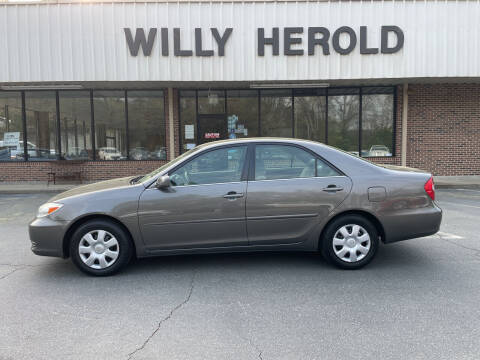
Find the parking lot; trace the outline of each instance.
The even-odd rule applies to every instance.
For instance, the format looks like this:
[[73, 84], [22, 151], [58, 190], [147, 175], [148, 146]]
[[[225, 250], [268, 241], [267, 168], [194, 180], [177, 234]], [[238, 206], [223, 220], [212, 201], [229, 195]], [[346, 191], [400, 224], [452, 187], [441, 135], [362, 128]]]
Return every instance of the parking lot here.
[[480, 351], [480, 241], [478, 228], [480, 221], [480, 190], [439, 190], [436, 197], [445, 214], [441, 232], [434, 236], [382, 246], [376, 259], [367, 267], [359, 271], [343, 271], [330, 267], [317, 254], [287, 253], [270, 253], [184, 256], [138, 260], [117, 276], [102, 278], [88, 277], [77, 271], [69, 260], [35, 256], [30, 250], [27, 225], [39, 205], [47, 200], [52, 194], [0, 195], [0, 359], [76, 359], [85, 358], [108, 359], [414, 359], [478, 359]]

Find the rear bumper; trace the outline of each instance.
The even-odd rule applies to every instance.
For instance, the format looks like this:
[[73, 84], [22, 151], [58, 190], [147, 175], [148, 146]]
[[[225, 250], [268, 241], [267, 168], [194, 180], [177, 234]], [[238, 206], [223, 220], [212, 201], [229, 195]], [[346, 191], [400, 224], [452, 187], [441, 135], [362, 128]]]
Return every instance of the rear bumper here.
[[408, 213], [402, 213], [395, 216], [391, 216], [383, 222], [385, 233], [384, 243], [389, 243], [421, 237], [432, 235], [438, 232], [440, 228], [442, 217], [442, 210], [433, 202], [433, 206], [419, 209], [409, 210]]
[[53, 220], [47, 217], [33, 219], [29, 226], [29, 234], [32, 246], [31, 249], [36, 255], [59, 257], [64, 257], [63, 244], [63, 239], [68, 223], [67, 221], [59, 221]]

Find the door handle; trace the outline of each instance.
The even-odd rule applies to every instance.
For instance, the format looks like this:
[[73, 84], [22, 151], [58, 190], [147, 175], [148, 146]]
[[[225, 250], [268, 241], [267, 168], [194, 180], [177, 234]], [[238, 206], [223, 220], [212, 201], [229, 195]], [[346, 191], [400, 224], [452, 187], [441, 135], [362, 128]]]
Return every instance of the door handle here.
[[327, 187], [322, 189], [323, 191], [328, 192], [336, 192], [341, 191], [344, 189], [341, 187], [336, 187], [338, 186], [331, 184], [333, 185], [328, 185]]
[[226, 195], [222, 196], [227, 199], [232, 199], [241, 198], [245, 195], [242, 193], [238, 193], [234, 191], [230, 191]]

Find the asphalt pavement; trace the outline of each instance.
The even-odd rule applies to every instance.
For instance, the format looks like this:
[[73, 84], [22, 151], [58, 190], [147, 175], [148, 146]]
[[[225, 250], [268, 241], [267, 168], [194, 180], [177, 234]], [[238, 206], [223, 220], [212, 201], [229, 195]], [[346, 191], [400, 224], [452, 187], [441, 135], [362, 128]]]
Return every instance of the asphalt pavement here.
[[117, 276], [105, 278], [93, 278], [82, 274], [67, 260], [35, 256], [30, 250], [27, 225], [38, 206], [53, 194], [0, 194], [0, 359], [273, 359], [478, 359], [480, 355], [480, 241], [478, 228], [480, 224], [480, 190], [438, 190], [438, 202], [444, 211], [444, 220], [439, 235], [382, 246], [375, 260], [361, 271], [343, 271], [330, 267], [316, 254], [288, 253], [271, 253], [183, 256], [138, 260]]

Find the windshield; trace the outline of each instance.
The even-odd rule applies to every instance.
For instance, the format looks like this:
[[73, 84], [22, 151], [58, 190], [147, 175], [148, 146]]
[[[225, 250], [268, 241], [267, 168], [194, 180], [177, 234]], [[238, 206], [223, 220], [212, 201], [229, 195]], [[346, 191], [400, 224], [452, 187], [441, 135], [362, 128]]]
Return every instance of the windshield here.
[[165, 169], [176, 163], [180, 161], [191, 154], [194, 151], [198, 149], [198, 146], [197, 148], [191, 149], [174, 159], [160, 167], [156, 169], [150, 173], [138, 179], [136, 182], [143, 182], [148, 180], [152, 178], [161, 172]]

